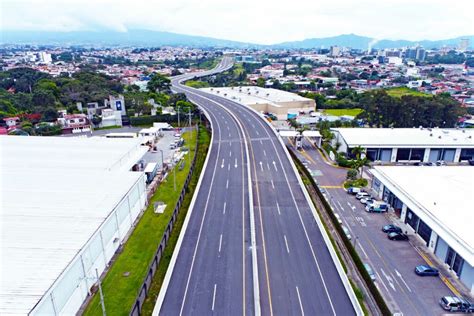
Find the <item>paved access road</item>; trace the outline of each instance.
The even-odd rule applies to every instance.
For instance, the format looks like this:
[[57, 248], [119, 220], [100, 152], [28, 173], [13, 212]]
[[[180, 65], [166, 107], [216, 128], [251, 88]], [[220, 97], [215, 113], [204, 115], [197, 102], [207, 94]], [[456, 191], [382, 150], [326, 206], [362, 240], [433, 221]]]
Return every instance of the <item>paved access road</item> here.
[[[252, 314], [274, 315], [355, 315], [361, 311], [339, 263], [335, 263], [335, 253], [329, 250], [327, 237], [315, 217], [286, 151], [270, 126], [256, 113], [242, 105], [223, 98], [180, 85], [181, 77], [173, 80], [174, 91], [186, 93], [189, 99], [207, 112], [213, 124], [213, 143], [207, 166], [202, 179], [202, 184], [195, 198], [195, 204], [180, 237], [181, 246], [174, 255], [155, 309], [155, 314], [168, 315], [206, 315], [210, 314], [233, 315]], [[229, 67], [230, 61], [225, 58], [215, 71]]]
[[[384, 214], [367, 213], [363, 205], [354, 196], [347, 194], [341, 185], [345, 179], [347, 169], [338, 168], [331, 165], [322, 157], [320, 152], [311, 144], [309, 139], [303, 139], [303, 151], [293, 150], [301, 160], [306, 162], [308, 168], [316, 175], [315, 179], [321, 187], [325, 189], [325, 193], [336, 212], [339, 214], [344, 225], [349, 228], [354, 243], [357, 251], [364, 262], [369, 264], [376, 275], [375, 283], [393, 313], [400, 313], [404, 315], [441, 315], [445, 313], [437, 303], [442, 296], [453, 294], [440, 278], [428, 277], [419, 277], [413, 272], [415, 265], [427, 264], [411, 244], [416, 242], [417, 236], [410, 236], [410, 242], [388, 240], [386, 234], [381, 231], [381, 227], [392, 222], [391, 216]], [[289, 146], [293, 146], [292, 142], [287, 142]]]

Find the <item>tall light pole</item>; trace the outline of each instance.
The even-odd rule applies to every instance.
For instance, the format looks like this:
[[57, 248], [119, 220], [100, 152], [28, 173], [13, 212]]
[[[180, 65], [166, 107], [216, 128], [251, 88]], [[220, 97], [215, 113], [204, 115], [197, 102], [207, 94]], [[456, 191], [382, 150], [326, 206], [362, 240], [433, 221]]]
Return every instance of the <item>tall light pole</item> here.
[[174, 191], [176, 191], [176, 166], [177, 168], [178, 164], [176, 164], [173, 169], [174, 179]]
[[161, 149], [159, 149], [161, 153], [161, 160], [162, 158], [161, 163], [161, 167], [163, 173], [164, 167], [164, 159], [163, 150]]
[[180, 112], [179, 114], [180, 110], [179, 112], [179, 106], [177, 106], [177, 110], [178, 120], [178, 128], [180, 128]]

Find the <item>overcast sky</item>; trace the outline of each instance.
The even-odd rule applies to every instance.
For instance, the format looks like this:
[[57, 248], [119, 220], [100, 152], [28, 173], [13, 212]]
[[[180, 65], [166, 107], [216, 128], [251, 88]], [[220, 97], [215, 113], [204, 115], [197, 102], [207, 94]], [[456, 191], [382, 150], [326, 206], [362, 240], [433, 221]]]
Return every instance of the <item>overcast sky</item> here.
[[474, 0], [294, 0], [152, 0], [1, 0], [1, 18], [0, 22], [2, 30], [38, 30], [61, 31], [96, 30], [105, 29], [123, 31], [130, 29], [147, 29], [265, 44], [352, 33], [376, 38], [417, 40], [428, 39], [442, 39], [474, 34], [474, 24], [473, 20]]

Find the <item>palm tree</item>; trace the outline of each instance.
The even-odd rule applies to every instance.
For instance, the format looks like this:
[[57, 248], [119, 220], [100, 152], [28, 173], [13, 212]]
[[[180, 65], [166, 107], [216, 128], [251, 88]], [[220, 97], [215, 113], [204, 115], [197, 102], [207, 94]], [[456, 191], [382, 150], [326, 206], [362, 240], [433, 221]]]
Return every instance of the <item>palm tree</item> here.
[[362, 153], [365, 153], [364, 147], [363, 149], [361, 146], [358, 146], [356, 147], [351, 150], [352, 154], [356, 157], [357, 160], [360, 160], [361, 158]]

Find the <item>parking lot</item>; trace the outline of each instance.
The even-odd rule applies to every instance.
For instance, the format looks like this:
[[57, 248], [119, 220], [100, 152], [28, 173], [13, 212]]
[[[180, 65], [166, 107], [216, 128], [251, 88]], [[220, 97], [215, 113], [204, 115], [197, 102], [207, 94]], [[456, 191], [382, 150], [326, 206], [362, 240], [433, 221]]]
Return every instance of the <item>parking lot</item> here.
[[404, 315], [441, 315], [445, 313], [438, 304], [440, 298], [447, 295], [453, 295], [453, 291], [438, 277], [419, 277], [414, 272], [414, 268], [418, 265], [427, 263], [424, 258], [418, 251], [422, 246], [418, 236], [409, 235], [409, 241], [393, 241], [388, 239], [386, 234], [381, 229], [384, 225], [396, 223], [397, 219], [392, 212], [378, 213], [369, 213], [365, 211], [365, 207], [354, 195], [348, 194], [342, 186], [348, 170], [332, 166], [309, 141], [305, 138], [302, 151], [297, 151], [289, 140], [286, 141], [297, 155], [310, 171], [330, 203], [341, 219], [343, 225], [347, 227], [353, 243], [363, 262], [369, 264], [374, 273], [376, 285], [382, 294], [392, 312]]
[[[156, 151], [149, 151], [145, 154], [143, 158], [145, 165], [148, 163], [157, 163], [160, 170], [163, 157], [164, 163], [172, 163], [173, 158], [178, 150], [181, 150], [178, 148], [171, 148], [170, 145], [175, 143], [175, 130], [171, 130], [167, 131], [161, 131], [161, 137], [158, 138], [156, 145]], [[101, 137], [107, 134], [112, 133], [137, 133], [144, 128], [142, 127], [133, 127], [129, 126], [129, 127], [116, 128], [112, 129], [96, 130], [88, 133], [72, 134], [67, 134], [61, 136], [63, 137]], [[181, 132], [185, 132], [188, 128], [183, 128]], [[184, 147], [188, 146], [184, 143]]]

